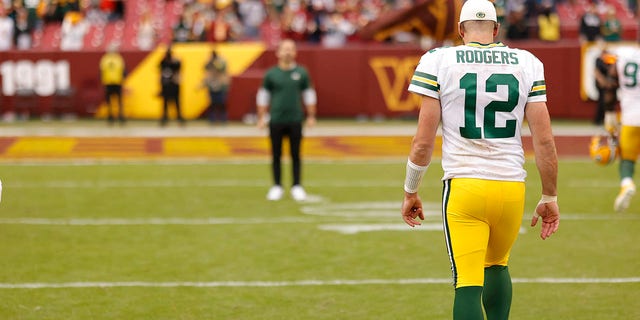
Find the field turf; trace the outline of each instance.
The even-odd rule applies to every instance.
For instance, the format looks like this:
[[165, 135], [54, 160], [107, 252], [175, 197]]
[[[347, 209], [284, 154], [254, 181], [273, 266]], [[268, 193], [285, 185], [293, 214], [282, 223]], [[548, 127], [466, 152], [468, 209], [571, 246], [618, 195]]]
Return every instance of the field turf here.
[[[310, 200], [299, 204], [287, 196], [277, 203], [264, 200], [270, 181], [267, 160], [241, 161], [125, 161], [117, 163], [72, 162], [0, 163], [0, 175], [4, 189], [0, 212], [0, 319], [402, 319], [450, 319], [453, 294], [449, 264], [441, 228], [440, 203], [442, 173], [437, 160], [430, 168], [420, 192], [428, 210], [428, 217], [420, 228], [410, 229], [399, 218], [405, 158], [383, 160], [306, 161], [302, 172]], [[511, 319], [640, 319], [640, 255], [640, 197], [634, 199], [627, 213], [614, 213], [611, 206], [618, 191], [617, 166], [599, 167], [585, 159], [563, 159], [560, 164], [559, 196], [562, 218], [559, 232], [546, 241], [539, 239], [539, 229], [528, 227], [530, 215], [540, 196], [540, 182], [532, 161], [528, 161], [526, 210], [521, 233], [511, 255], [510, 270], [515, 283]], [[283, 169], [285, 182], [290, 181], [288, 162]]]

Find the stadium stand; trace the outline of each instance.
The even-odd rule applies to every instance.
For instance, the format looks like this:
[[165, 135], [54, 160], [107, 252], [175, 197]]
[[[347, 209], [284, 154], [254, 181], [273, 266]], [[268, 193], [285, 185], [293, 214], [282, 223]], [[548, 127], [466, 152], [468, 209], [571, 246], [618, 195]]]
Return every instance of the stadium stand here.
[[[573, 1], [564, 1], [556, 4], [556, 9], [560, 17], [562, 34], [564, 38], [576, 39], [579, 33], [580, 20], [589, 4], [595, 3], [589, 0], [575, 0]], [[634, 13], [629, 8], [625, 0], [606, 0], [598, 3], [597, 8], [600, 16], [604, 16], [609, 5], [615, 9], [617, 18], [619, 19], [623, 27], [623, 38], [627, 40], [636, 40], [638, 37], [638, 23]]]
[[[206, 16], [209, 20], [223, 8], [230, 8], [231, 24], [237, 26], [241, 24], [243, 18], [238, 12], [238, 3], [243, 1], [216, 0], [208, 1], [184, 0], [127, 0], [124, 16], [116, 18], [107, 18], [106, 11], [104, 21], [93, 22], [84, 40], [84, 49], [93, 50], [104, 50], [108, 43], [119, 42], [123, 50], [139, 50], [138, 37], [140, 30], [140, 23], [145, 15], [150, 15], [155, 33], [154, 44], [171, 42], [173, 29], [182, 14], [189, 20], [195, 12]], [[304, 16], [304, 22], [287, 20], [287, 8], [275, 8], [272, 1], [262, 1], [265, 11], [261, 39], [267, 43], [273, 43], [272, 39], [280, 39], [278, 32], [286, 32], [289, 23], [305, 23], [309, 26], [319, 22], [321, 24], [335, 18], [327, 19], [331, 13], [338, 12], [344, 16], [343, 23], [352, 23], [356, 21], [371, 20], [388, 11], [414, 1], [385, 1], [381, 0], [351, 1], [313, 1], [313, 5], [294, 7], [290, 7], [297, 20]], [[578, 39], [580, 19], [591, 0], [570, 0], [554, 2], [554, 7], [560, 18], [562, 39]], [[629, 8], [626, 0], [603, 0], [596, 2], [599, 12], [603, 17], [609, 8], [614, 8], [623, 28], [622, 38], [626, 40], [638, 39], [638, 23], [634, 11]], [[60, 50], [61, 26], [59, 20], [46, 21], [33, 31], [33, 50]], [[520, 1], [532, 11], [536, 4], [529, 6], [530, 0]], [[304, 38], [308, 41], [317, 41], [317, 37], [309, 35]], [[537, 28], [535, 19], [530, 19], [530, 28]], [[243, 41], [242, 35], [236, 35], [233, 41]], [[349, 41], [357, 41], [357, 37], [349, 36]], [[532, 17], [537, 13], [529, 12], [527, 16]]]

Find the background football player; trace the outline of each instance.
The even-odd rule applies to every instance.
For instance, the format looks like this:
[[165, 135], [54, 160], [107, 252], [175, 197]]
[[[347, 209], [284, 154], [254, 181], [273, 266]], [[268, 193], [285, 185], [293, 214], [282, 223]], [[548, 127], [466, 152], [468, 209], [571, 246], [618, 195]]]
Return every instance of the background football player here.
[[614, 202], [614, 210], [620, 212], [625, 210], [629, 207], [632, 198], [636, 190], [635, 184], [633, 180], [635, 163], [640, 153], [640, 81], [639, 77], [640, 69], [640, 49], [636, 46], [626, 46], [620, 48], [615, 51], [617, 58], [614, 74], [618, 79], [619, 84], [620, 114], [620, 123], [618, 123], [618, 117], [614, 111], [608, 111], [605, 115], [605, 128], [613, 134], [619, 136], [620, 159], [621, 159], [619, 167], [620, 181], [620, 191]]

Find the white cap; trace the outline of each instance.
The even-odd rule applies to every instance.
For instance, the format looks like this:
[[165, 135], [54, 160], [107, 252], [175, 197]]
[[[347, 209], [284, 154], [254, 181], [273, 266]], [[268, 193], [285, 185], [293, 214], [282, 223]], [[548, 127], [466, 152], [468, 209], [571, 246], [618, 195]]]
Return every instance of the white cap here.
[[463, 5], [460, 14], [459, 24], [465, 21], [476, 20], [480, 20], [497, 22], [497, 16], [495, 8], [492, 2], [485, 0], [467, 0]]

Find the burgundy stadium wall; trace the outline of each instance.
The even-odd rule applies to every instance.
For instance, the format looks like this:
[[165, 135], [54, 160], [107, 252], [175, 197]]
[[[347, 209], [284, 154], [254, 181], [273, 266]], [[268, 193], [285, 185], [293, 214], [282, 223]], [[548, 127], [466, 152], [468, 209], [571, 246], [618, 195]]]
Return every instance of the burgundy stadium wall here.
[[[398, 117], [417, 114], [418, 100], [412, 95], [407, 94], [408, 81], [422, 53], [419, 48], [378, 45], [355, 45], [346, 48], [334, 49], [320, 49], [316, 47], [304, 46], [299, 47], [298, 61], [308, 68], [318, 92], [318, 115], [326, 117], [349, 117], [361, 115], [368, 116], [383, 115], [387, 117]], [[540, 42], [513, 43], [511, 46], [529, 50], [540, 58], [545, 65], [548, 99], [551, 116], [557, 118], [582, 119], [591, 118], [595, 108], [593, 102], [581, 100], [580, 87], [581, 48], [577, 42], [552, 44]], [[268, 50], [243, 74], [234, 78], [234, 83], [230, 95], [230, 116], [237, 119], [246, 113], [255, 110], [255, 92], [260, 84], [261, 77], [265, 70], [276, 62], [273, 50]]]
[[[308, 45], [299, 45], [298, 62], [308, 68], [318, 93], [318, 117], [328, 117], [383, 116], [387, 118], [413, 116], [417, 114], [419, 99], [406, 92], [408, 81], [422, 53], [419, 48], [412, 46], [394, 46], [379, 44], [356, 44], [341, 48], [332, 49]], [[103, 95], [99, 80], [98, 62], [103, 52], [25, 52], [0, 52], [0, 82], [1, 86], [0, 112], [14, 110], [17, 102], [14, 89], [25, 85], [34, 87], [37, 93], [35, 114], [47, 113], [51, 107], [55, 89], [59, 87], [70, 86], [76, 89], [71, 109], [81, 117], [91, 117], [102, 102]], [[594, 111], [594, 102], [581, 101], [580, 90], [581, 47], [576, 41], [551, 44], [539, 42], [512, 43], [511, 46], [526, 49], [537, 55], [544, 64], [547, 83], [548, 103], [552, 117], [557, 118], [585, 119], [591, 117]], [[229, 118], [238, 121], [246, 114], [255, 112], [255, 94], [260, 84], [263, 73], [276, 62], [273, 49], [268, 49], [242, 73], [233, 77], [228, 106]], [[129, 68], [135, 68], [150, 52], [132, 51], [122, 53]]]

